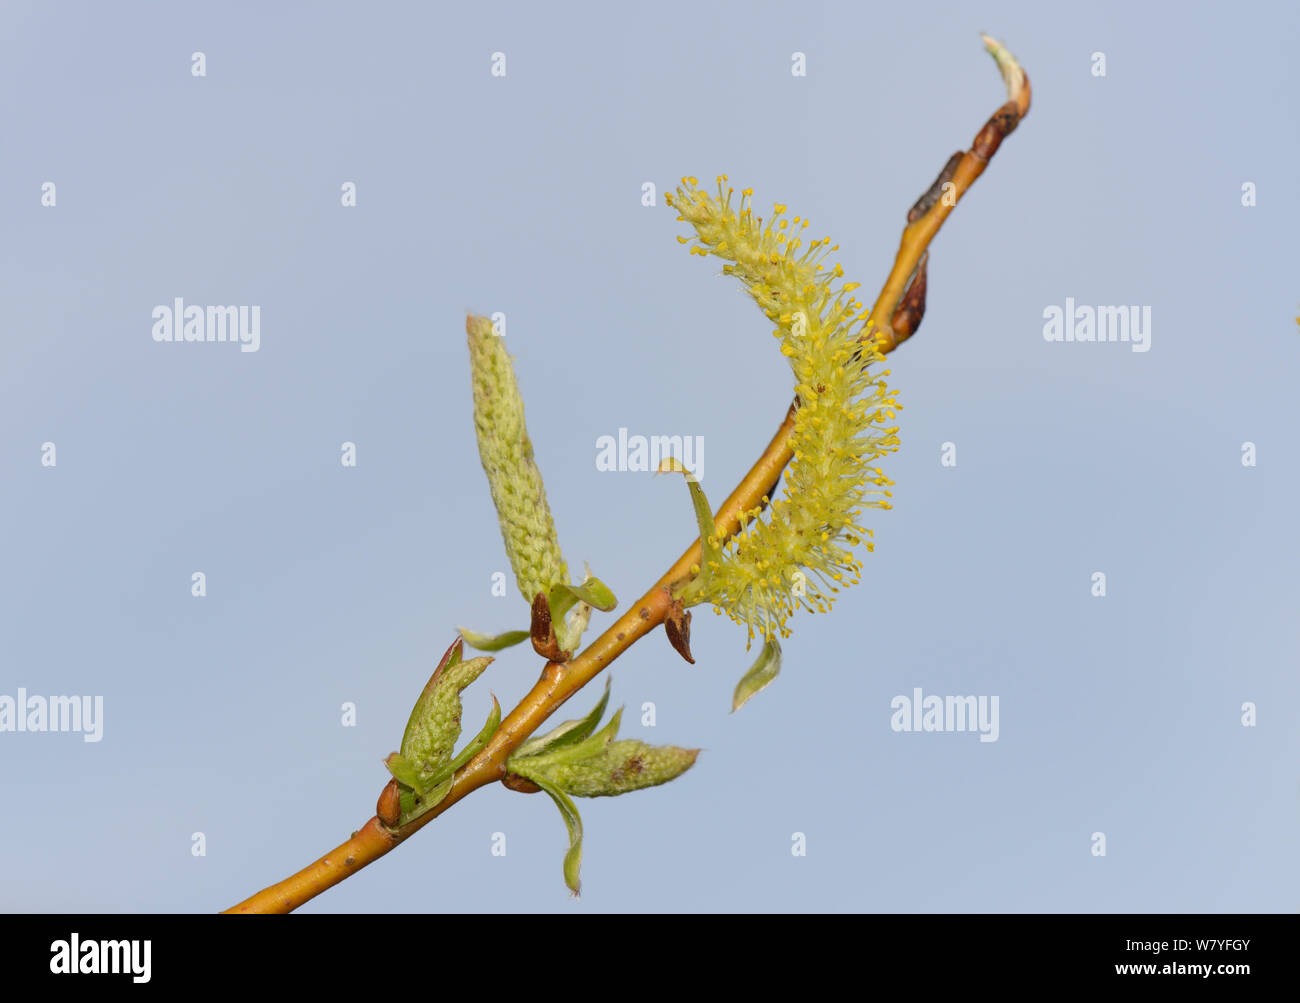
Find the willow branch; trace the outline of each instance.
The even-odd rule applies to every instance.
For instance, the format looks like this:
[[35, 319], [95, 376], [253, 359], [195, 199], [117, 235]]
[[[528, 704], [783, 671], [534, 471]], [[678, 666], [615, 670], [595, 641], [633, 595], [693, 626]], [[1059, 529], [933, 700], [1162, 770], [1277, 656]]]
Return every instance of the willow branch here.
[[[701, 559], [701, 545], [697, 538], [661, 578], [606, 631], [569, 662], [547, 662], [536, 685], [503, 721], [486, 747], [456, 774], [450, 792], [435, 807], [403, 827], [390, 829], [375, 816], [335, 849], [292, 876], [266, 888], [226, 911], [232, 913], [286, 913], [335, 885], [399, 845], [474, 790], [507, 779], [507, 758], [572, 696], [642, 637], [663, 623], [671, 604], [670, 586], [686, 578]], [[1027, 76], [1006, 50], [988, 36], [983, 36], [1006, 81], [1009, 98], [980, 130], [970, 150], [953, 156], [932, 186], [911, 209], [891, 271], [863, 328], [874, 333], [881, 354], [890, 352], [915, 332], [924, 314], [928, 247], [954, 206], [984, 170], [1003, 139], [1012, 132], [1029, 109], [1030, 91]], [[797, 403], [792, 404], [764, 452], [715, 514], [715, 532], [721, 542], [735, 534], [769, 496], [792, 455], [790, 443]]]
[[[924, 265], [929, 244], [960, 199], [983, 172], [1003, 141], [1018, 125], [1030, 109], [1031, 89], [1028, 76], [1006, 49], [988, 35], [982, 35], [986, 47], [996, 60], [1007, 87], [1008, 99], [990, 118], [977, 134], [970, 149], [953, 155], [930, 187], [910, 210], [892, 270], [870, 313], [876, 320], [876, 339], [882, 353], [890, 351], [914, 332], [910, 310], [896, 314], [901, 302], [906, 306], [904, 295], [913, 276], [922, 284], [920, 299], [924, 310]], [[889, 325], [878, 322], [885, 317], [891, 318]]]

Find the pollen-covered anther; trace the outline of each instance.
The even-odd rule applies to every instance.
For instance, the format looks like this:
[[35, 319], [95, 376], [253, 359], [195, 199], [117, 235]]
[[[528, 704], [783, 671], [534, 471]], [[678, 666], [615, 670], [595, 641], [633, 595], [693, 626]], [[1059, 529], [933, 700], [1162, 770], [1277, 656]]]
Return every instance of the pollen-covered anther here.
[[[793, 459], [785, 475], [785, 495], [748, 512], [752, 524], [725, 544], [702, 597], [749, 628], [750, 637], [789, 636], [785, 623], [796, 607], [826, 612], [837, 583], [856, 582], [860, 563], [845, 547], [859, 546], [870, 533], [851, 521], [864, 507], [886, 508], [889, 496], [876, 500], [883, 474], [866, 462], [897, 449], [897, 427], [882, 428], [899, 404], [871, 365], [884, 357], [849, 328], [862, 320], [869, 331], [874, 326], [852, 294], [860, 284], [851, 282], [832, 288], [845, 272], [840, 262], [827, 269], [820, 259], [840, 249], [826, 236], [804, 242], [786, 235], [791, 221], [802, 231], [809, 223], [803, 216], [783, 219], [788, 207], [776, 202], [768, 224], [752, 214], [752, 189], [743, 189], [738, 208], [724, 194], [720, 175], [716, 198], [688, 185], [674, 199], [695, 229], [703, 254], [713, 253], [725, 260], [724, 272], [740, 278], [749, 294], [775, 324], [782, 355], [790, 360], [800, 401], [790, 442]], [[800, 568], [808, 570], [806, 593], [788, 594]], [[812, 579], [827, 582], [823, 592]]]

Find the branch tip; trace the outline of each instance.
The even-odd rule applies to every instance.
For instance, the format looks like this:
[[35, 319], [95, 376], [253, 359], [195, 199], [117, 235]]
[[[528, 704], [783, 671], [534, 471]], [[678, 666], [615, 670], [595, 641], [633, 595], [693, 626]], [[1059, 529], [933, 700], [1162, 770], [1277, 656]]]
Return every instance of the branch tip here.
[[982, 32], [981, 37], [989, 54], [995, 59], [1007, 89], [1008, 101], [1016, 106], [1018, 114], [1017, 118], [1025, 116], [1029, 109], [1031, 91], [1027, 74], [1012, 54], [999, 41]]

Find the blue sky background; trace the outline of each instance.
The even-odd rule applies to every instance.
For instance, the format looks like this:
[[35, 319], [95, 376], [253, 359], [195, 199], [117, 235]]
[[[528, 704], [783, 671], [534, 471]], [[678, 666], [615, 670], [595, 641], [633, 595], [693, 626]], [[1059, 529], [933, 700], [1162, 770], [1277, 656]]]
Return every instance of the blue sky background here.
[[[796, 617], [781, 679], [733, 716], [729, 693], [748, 663], [742, 630], [701, 610], [689, 667], [653, 634], [614, 665], [614, 702], [628, 704], [624, 736], [705, 748], [695, 769], [669, 787], [583, 804], [587, 836], [580, 904], [562, 886], [563, 825], [546, 799], [487, 788], [305, 911], [584, 910], [1080, 911], [1295, 910], [1300, 747], [1297, 380], [1297, 10], [1293, 4], [1168, 5], [866, 4], [9, 4], [0, 12], [4, 155], [0, 160], [0, 470], [0, 693], [102, 694], [104, 741], [63, 734], [0, 734], [0, 907], [8, 910], [215, 911], [309, 863], [369, 817], [411, 704], [458, 624], [492, 632], [526, 625], [525, 602], [491, 595], [491, 574], [508, 569], [473, 440], [463, 313], [502, 311], [563, 546], [631, 603], [690, 541], [694, 520], [679, 480], [595, 470], [595, 440], [604, 434], [703, 435], [707, 489], [719, 501], [759, 453], [789, 403], [789, 370], [741, 288], [678, 246], [672, 210], [641, 206], [641, 184], [724, 173], [836, 237], [846, 274], [874, 292], [887, 272], [908, 207], [1005, 97], [978, 32], [1001, 36], [1031, 74], [1034, 107], [934, 243], [925, 325], [889, 362], [904, 406], [893, 512], [870, 514], [879, 547], [831, 617]], [[262, 306], [262, 350], [152, 341], [151, 310], [174, 299]], [[892, 732], [889, 701], [912, 691], [1000, 696], [1000, 738]], [[1045, 342], [1042, 311], [1066, 301], [1151, 306], [1153, 348]], [[493, 690], [508, 707], [537, 677], [535, 656], [512, 649], [466, 695], [466, 719], [481, 722]], [[358, 207], [340, 207], [342, 182], [358, 183]], [[340, 466], [341, 442], [357, 442], [358, 467]], [[208, 597], [190, 597], [192, 571], [207, 573]], [[939, 465], [942, 442], [957, 443], [957, 468]], [[192, 51], [206, 53], [207, 78], [190, 76]], [[791, 77], [791, 52], [807, 54], [807, 77]], [[507, 54], [506, 78], [489, 75], [492, 52]], [[39, 464], [44, 441], [57, 443], [57, 468]], [[39, 205], [44, 181], [57, 183], [57, 207]], [[1108, 596], [1089, 594], [1095, 570], [1108, 574]], [[344, 701], [357, 703], [357, 727], [339, 725]], [[640, 726], [643, 702], [656, 703], [657, 727]], [[1244, 701], [1258, 705], [1257, 727], [1241, 726]], [[1241, 465], [1242, 442], [1256, 443], [1258, 466]]]

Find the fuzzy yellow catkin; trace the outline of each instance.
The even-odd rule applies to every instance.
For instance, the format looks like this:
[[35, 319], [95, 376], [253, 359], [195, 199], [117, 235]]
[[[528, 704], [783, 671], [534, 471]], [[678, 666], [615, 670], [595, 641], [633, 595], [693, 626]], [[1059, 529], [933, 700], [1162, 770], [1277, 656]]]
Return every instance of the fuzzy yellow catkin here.
[[896, 411], [902, 407], [873, 364], [884, 360], [871, 338], [859, 341], [868, 312], [852, 295], [859, 283], [836, 284], [844, 273], [838, 262], [828, 269], [824, 258], [839, 247], [825, 237], [804, 241], [808, 220], [787, 217], [787, 207], [777, 204], [767, 225], [751, 211], [752, 189], [744, 190], [737, 206], [725, 175], [718, 178], [717, 195], [701, 190], [695, 178], [687, 177], [667, 201], [695, 231], [694, 237], [677, 237], [694, 254], [723, 258], [723, 273], [737, 277], [776, 328], [773, 332], [793, 369], [799, 403], [791, 439], [793, 458], [786, 472], [784, 494], [764, 510], [754, 509], [754, 521], [726, 544], [683, 595], [689, 602], [710, 602], [764, 641], [790, 635], [785, 623], [797, 607], [826, 613], [841, 587], [859, 582], [862, 564], [851, 549], [861, 544], [872, 551], [871, 532], [856, 522], [865, 507], [890, 509], [890, 481], [873, 461], [898, 449]]
[[472, 376], [474, 420], [480, 456], [498, 516], [504, 544], [521, 593], [530, 603], [538, 592], [548, 593], [553, 586], [568, 582], [567, 567], [563, 559], [540, 472], [534, 460], [533, 447], [526, 428], [523, 403], [503, 338], [495, 334], [490, 319], [470, 314], [466, 322]]

